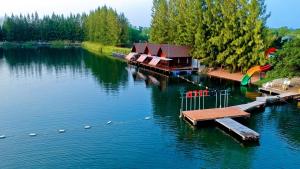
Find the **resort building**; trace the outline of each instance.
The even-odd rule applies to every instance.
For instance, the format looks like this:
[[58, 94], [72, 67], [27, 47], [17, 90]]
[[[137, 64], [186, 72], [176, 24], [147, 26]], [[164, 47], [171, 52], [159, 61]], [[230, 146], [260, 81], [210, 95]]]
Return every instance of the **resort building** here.
[[189, 74], [198, 69], [193, 68], [192, 59], [190, 52], [190, 48], [186, 46], [173, 45], [167, 44], [162, 44], [140, 43], [135, 43], [132, 48], [131, 53], [126, 56], [126, 58], [130, 64], [134, 64], [135, 65], [153, 70], [162, 73], [177, 75], [178, 74], [185, 73]]

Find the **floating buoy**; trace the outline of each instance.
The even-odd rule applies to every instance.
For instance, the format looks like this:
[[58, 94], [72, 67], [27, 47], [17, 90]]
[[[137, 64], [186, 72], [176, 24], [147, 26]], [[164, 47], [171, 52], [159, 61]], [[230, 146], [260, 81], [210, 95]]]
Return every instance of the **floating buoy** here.
[[30, 133], [29, 136], [34, 137], [38, 135], [35, 133]]
[[7, 137], [4, 135], [0, 135], [0, 139], [5, 139]]
[[144, 118], [146, 119], [144, 120], [148, 120], [152, 118], [149, 116]]
[[58, 132], [61, 133], [65, 133], [65, 130], [63, 129], [59, 129]]
[[108, 121], [107, 124], [111, 124], [112, 122], [113, 121]]
[[83, 129], [90, 129], [92, 127], [88, 125], [87, 125], [83, 127], [85, 128]]

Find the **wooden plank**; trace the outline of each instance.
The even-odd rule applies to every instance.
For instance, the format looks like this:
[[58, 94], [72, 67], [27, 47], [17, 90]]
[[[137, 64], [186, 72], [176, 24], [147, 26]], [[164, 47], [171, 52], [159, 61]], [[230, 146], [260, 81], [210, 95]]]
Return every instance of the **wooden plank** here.
[[233, 132], [242, 138], [243, 141], [257, 141], [259, 138], [259, 134], [251, 129], [237, 122], [230, 118], [223, 118], [221, 119], [216, 119], [215, 121], [229, 130]]
[[244, 111], [250, 110], [250, 109], [262, 106], [266, 103], [262, 101], [255, 101], [253, 102], [252, 102], [245, 104], [235, 106], [233, 107], [237, 107]]
[[193, 125], [197, 125], [197, 122], [204, 121], [214, 120], [219, 118], [230, 117], [234, 118], [239, 117], [250, 117], [250, 114], [244, 111], [237, 107], [229, 107], [227, 108], [219, 108], [209, 109], [199, 110], [187, 111], [183, 111], [182, 115], [193, 123]]

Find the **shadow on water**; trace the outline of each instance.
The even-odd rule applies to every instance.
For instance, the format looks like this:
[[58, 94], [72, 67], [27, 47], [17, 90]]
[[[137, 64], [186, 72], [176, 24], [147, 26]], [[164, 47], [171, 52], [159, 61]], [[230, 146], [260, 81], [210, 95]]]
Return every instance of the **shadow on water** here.
[[300, 109], [295, 106], [296, 104], [294, 101], [292, 104], [288, 104], [284, 106], [277, 105], [269, 107], [270, 115], [269, 113], [266, 120], [271, 121], [275, 123], [278, 131], [279, 131], [281, 137], [286, 140], [291, 147], [297, 147], [298, 150], [300, 150], [299, 145], [300, 147], [300, 135], [299, 131], [300, 127]]
[[81, 50], [79, 49], [35, 49], [37, 50], [31, 49], [15, 49], [11, 50], [3, 50], [3, 56], [11, 72], [16, 75], [21, 74], [25, 76], [32, 76], [36, 75], [38, 76], [42, 76], [43, 67], [48, 71], [53, 71], [59, 74], [67, 69], [78, 72], [84, 70], [82, 66], [82, 59]]
[[54, 72], [59, 75], [63, 72], [69, 71], [75, 73], [88, 74], [89, 70], [98, 83], [107, 91], [118, 91], [121, 86], [123, 87], [127, 84], [128, 78], [126, 71], [123, 70], [127, 65], [122, 62], [105, 57], [99, 57], [80, 49], [51, 49], [43, 48], [41, 49], [27, 49], [1, 50], [0, 59], [5, 59], [5, 61], [9, 67], [11, 73], [17, 76], [21, 75], [25, 76], [37, 76], [41, 77], [43, 75], [43, 71]]
[[91, 72], [95, 78], [99, 83], [99, 85], [105, 87], [103, 88], [109, 91], [118, 91], [120, 87], [125, 87], [128, 82], [128, 75], [126, 71], [125, 70], [126, 64], [117, 60], [113, 60], [104, 56], [96, 56], [88, 52], [84, 52], [84, 58], [83, 56], [85, 66], [89, 69], [91, 70]]

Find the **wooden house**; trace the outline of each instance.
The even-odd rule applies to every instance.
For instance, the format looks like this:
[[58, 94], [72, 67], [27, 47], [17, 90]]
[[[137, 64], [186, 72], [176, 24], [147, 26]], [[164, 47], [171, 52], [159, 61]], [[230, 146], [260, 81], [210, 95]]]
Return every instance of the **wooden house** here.
[[[186, 46], [173, 45], [167, 44], [163, 44], [141, 43], [135, 43], [132, 48], [131, 53], [125, 58], [131, 63], [133, 63], [146, 68], [154, 69], [158, 71], [170, 72], [187, 71], [193, 71], [194, 69], [192, 66], [192, 58], [190, 54], [190, 48]], [[131, 56], [129, 59], [129, 55]]]

